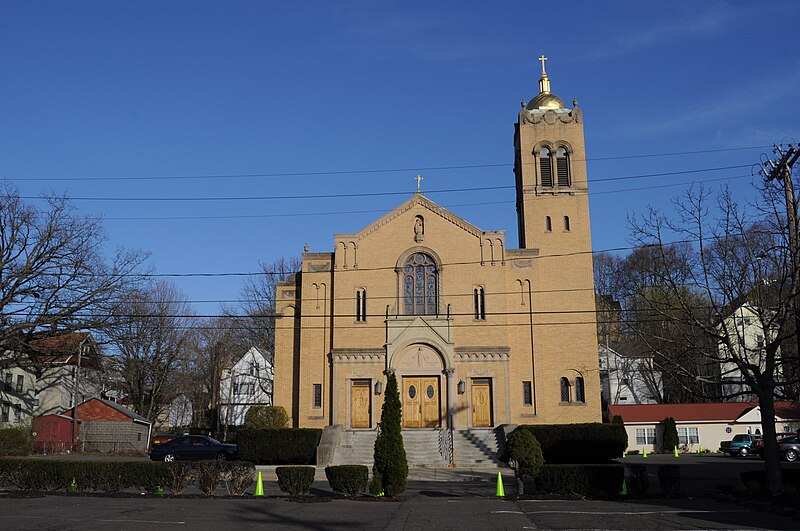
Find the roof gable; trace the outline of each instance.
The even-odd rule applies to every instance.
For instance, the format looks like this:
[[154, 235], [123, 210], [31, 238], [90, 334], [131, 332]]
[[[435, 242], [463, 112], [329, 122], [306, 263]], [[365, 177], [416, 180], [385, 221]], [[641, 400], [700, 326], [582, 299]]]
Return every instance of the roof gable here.
[[417, 206], [419, 206], [425, 209], [474, 236], [480, 238], [484, 232], [476, 226], [457, 216], [422, 195], [422, 193], [415, 193], [410, 199], [393, 210], [380, 218], [370, 225], [359, 231], [353, 235], [335, 235], [336, 239], [346, 236], [353, 236], [358, 239], [363, 239], [408, 211]]

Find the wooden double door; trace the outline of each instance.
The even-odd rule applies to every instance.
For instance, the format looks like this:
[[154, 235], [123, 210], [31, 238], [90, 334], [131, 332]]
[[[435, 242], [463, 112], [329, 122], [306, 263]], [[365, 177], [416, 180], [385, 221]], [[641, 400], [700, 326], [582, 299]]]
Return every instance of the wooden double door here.
[[429, 428], [440, 427], [440, 403], [439, 380], [438, 376], [413, 376], [403, 377], [402, 396], [403, 428]]

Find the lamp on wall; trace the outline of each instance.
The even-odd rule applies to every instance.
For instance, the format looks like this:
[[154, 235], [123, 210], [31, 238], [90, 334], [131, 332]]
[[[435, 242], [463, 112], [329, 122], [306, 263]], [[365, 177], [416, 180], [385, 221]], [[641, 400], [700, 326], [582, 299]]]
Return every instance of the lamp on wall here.
[[382, 393], [383, 387], [383, 383], [381, 380], [377, 380], [375, 384], [375, 393], [376, 395], [380, 395]]
[[457, 388], [458, 394], [464, 394], [466, 385], [464, 380], [460, 379], [457, 385]]

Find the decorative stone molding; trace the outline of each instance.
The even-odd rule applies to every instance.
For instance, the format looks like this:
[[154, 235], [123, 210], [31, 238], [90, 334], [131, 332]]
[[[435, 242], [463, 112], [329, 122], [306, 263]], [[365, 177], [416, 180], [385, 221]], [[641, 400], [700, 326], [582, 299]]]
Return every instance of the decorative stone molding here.
[[308, 271], [312, 273], [317, 272], [327, 272], [331, 271], [331, 262], [326, 262], [322, 264], [309, 263], [308, 267]]
[[382, 349], [365, 349], [344, 348], [340, 349], [333, 349], [330, 355], [333, 363], [339, 364], [344, 363], [361, 363], [365, 362], [376, 363], [383, 363], [385, 356], [385, 351]]
[[504, 346], [494, 347], [456, 347], [454, 357], [456, 361], [465, 362], [500, 361], [507, 361], [510, 357], [510, 347]]
[[541, 110], [528, 110], [524, 109], [519, 112], [519, 124], [539, 124], [544, 123], [548, 125], [553, 125], [558, 122], [563, 123], [582, 123], [582, 110], [576, 107], [570, 110], [565, 109], [561, 110], [555, 110], [551, 109], [543, 111]]

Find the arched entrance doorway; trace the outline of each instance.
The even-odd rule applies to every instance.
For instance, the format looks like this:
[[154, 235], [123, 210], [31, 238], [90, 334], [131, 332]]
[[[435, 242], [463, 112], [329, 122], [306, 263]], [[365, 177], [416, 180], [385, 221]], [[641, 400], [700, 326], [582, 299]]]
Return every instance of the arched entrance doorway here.
[[433, 348], [424, 344], [414, 344], [405, 348], [398, 357], [395, 369], [398, 378], [404, 428], [436, 428], [441, 426], [442, 412], [442, 383], [443, 363], [440, 354]]

